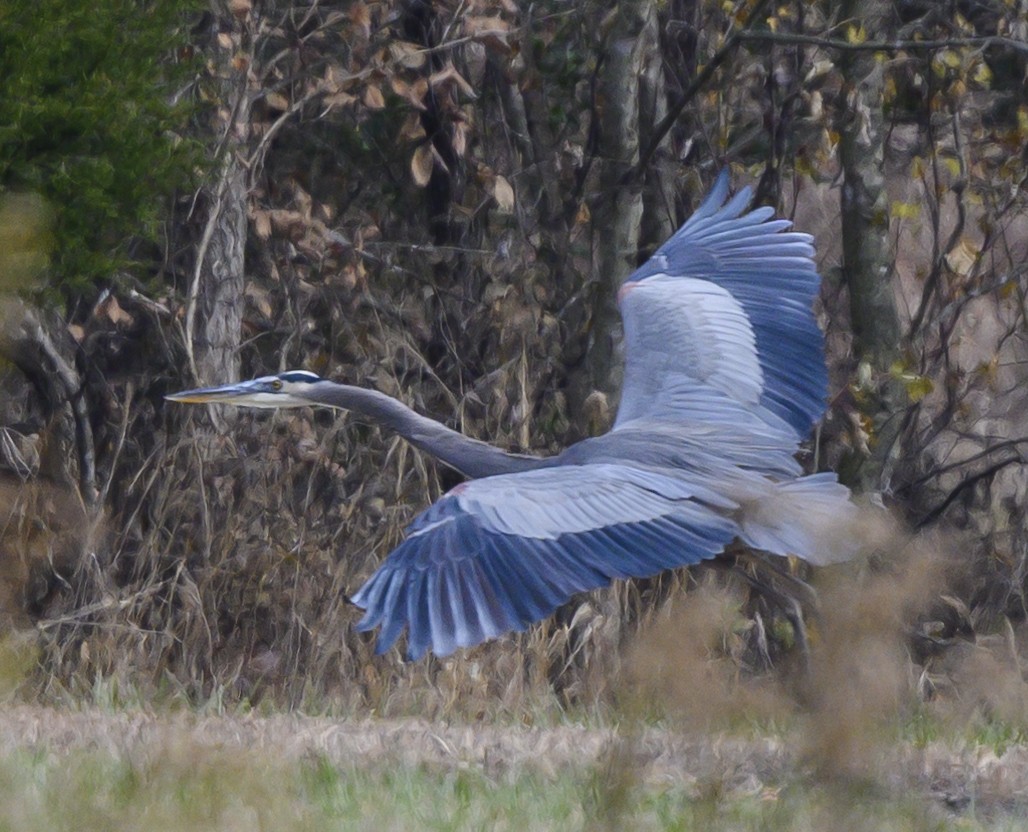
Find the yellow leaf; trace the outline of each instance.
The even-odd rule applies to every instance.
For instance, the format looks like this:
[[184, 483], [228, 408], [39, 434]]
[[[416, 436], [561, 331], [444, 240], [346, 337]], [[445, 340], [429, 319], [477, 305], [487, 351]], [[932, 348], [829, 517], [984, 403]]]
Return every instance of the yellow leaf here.
[[891, 217], [899, 219], [917, 219], [920, 215], [921, 206], [917, 203], [910, 203], [898, 201], [893, 201], [890, 207]]
[[903, 384], [909, 397], [912, 402], [919, 402], [934, 390], [934, 384], [930, 378], [906, 370], [902, 362], [896, 361], [889, 368], [890, 375]]
[[852, 44], [859, 44], [864, 43], [867, 39], [867, 33], [865, 29], [862, 25], [858, 27], [851, 25], [847, 27], [846, 34], [846, 40]]
[[904, 379], [906, 389], [908, 396], [912, 402], [916, 403], [922, 400], [933, 391], [934, 387], [932, 380], [924, 376], [918, 376], [914, 375]]
[[430, 180], [434, 165], [434, 159], [430, 143], [426, 142], [418, 147], [413, 154], [411, 162], [411, 174], [417, 186], [422, 187], [427, 186]]

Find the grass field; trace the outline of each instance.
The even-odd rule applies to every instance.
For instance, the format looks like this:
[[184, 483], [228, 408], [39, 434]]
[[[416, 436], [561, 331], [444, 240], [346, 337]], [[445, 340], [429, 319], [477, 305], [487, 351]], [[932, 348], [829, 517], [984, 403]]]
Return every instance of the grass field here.
[[[0, 645], [0, 830], [423, 830], [779, 830], [819, 832], [889, 830], [1020, 830], [1028, 827], [1028, 699], [1017, 635], [954, 646], [945, 672], [919, 676], [897, 634], [898, 609], [910, 592], [882, 579], [860, 594], [830, 595], [806, 669], [792, 674], [745, 674], [728, 649], [736, 636], [733, 598], [709, 591], [691, 600], [624, 650], [618, 676], [607, 678], [603, 696], [567, 707], [525, 695], [480, 706], [447, 680], [468, 678], [475, 655], [419, 664], [427, 705], [390, 718], [342, 699], [304, 706], [316, 716], [269, 701], [253, 707], [212, 696], [205, 704], [177, 695], [123, 687], [99, 678], [85, 695], [52, 686], [41, 700], [37, 678], [39, 651], [30, 637], [0, 641]], [[925, 678], [933, 681], [931, 696], [920, 695]]]
[[901, 740], [878, 749], [863, 771], [831, 772], [786, 734], [694, 736], [662, 726], [627, 728], [560, 725], [541, 727], [451, 724], [413, 720], [342, 720], [294, 715], [203, 717], [187, 713], [154, 715], [140, 711], [64, 710], [8, 705], [0, 719], [0, 830], [186, 830], [416, 829], [891, 830], [1016, 830], [1028, 823], [1028, 748], [1015, 742]]

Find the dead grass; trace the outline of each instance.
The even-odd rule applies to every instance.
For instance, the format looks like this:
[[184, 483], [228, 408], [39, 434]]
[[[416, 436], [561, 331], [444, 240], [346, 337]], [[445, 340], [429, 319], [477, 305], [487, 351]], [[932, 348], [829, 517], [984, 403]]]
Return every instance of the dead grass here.
[[[946, 578], [944, 546], [878, 538], [878, 562], [819, 571], [820, 607], [809, 614], [810, 658], [777, 673], [755, 672], [754, 658], [785, 622], [750, 596], [747, 581], [711, 571], [634, 584], [595, 595], [571, 617], [447, 660], [403, 664], [395, 656], [373, 659], [368, 644], [348, 630], [331, 630], [349, 615], [337, 593], [345, 578], [314, 547], [269, 554], [248, 538], [235, 549], [190, 563], [202, 541], [181, 541], [193, 548], [182, 566], [169, 561], [130, 596], [76, 611], [42, 629], [43, 639], [8, 639], [0, 652], [4, 691], [11, 702], [33, 696], [45, 678], [44, 698], [65, 706], [8, 705], [0, 722], [0, 768], [18, 796], [2, 819], [7, 828], [235, 828], [339, 828], [484, 827], [504, 821], [523, 828], [788, 829], [946, 829], [1012, 829], [1028, 808], [1028, 721], [1017, 631], [991, 639], [952, 638], [936, 659], [918, 666], [911, 659], [911, 633], [944, 631], [926, 620]], [[288, 693], [293, 712], [277, 713], [277, 696], [246, 701], [262, 684]], [[223, 593], [235, 593], [230, 619], [213, 617], [212, 603]], [[156, 677], [127, 672], [133, 654], [164, 670]], [[67, 677], [49, 671], [55, 655], [78, 669]], [[106, 669], [87, 690], [79, 687], [85, 667]], [[181, 681], [182, 667], [205, 683], [201, 689]], [[249, 644], [249, 659], [217, 665]], [[212, 540], [228, 544], [226, 531], [211, 525]], [[237, 642], [240, 628], [267, 641]], [[325, 585], [304, 576], [320, 564]], [[297, 707], [343, 717], [300, 716]], [[161, 618], [150, 618], [157, 598], [166, 606]], [[575, 686], [561, 689], [553, 680], [571, 677]], [[422, 719], [385, 718], [416, 711]], [[645, 611], [634, 624], [624, 611]], [[138, 708], [160, 704], [159, 716]], [[251, 577], [275, 569], [265, 582]]]
[[8, 705], [0, 720], [0, 774], [6, 784], [0, 826], [6, 829], [189, 829], [411, 828], [499, 828], [564, 829], [572, 828], [865, 830], [1014, 829], [1028, 810], [1028, 747], [1016, 746], [999, 753], [972, 743], [935, 741], [922, 747], [897, 743], [878, 759], [876, 782], [821, 778], [806, 765], [801, 746], [784, 735], [743, 738], [714, 733], [702, 738], [657, 726], [635, 730], [564, 725], [541, 728], [403, 720], [339, 720], [295, 715], [203, 717], [188, 713], [156, 715], [142, 712], [70, 711]]

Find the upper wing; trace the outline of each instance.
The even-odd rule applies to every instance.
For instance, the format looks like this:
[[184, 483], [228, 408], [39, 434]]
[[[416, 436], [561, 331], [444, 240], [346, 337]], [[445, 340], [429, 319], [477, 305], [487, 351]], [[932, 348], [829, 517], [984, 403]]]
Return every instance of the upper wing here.
[[812, 237], [786, 230], [791, 222], [772, 219], [773, 209], [767, 207], [744, 213], [751, 195], [746, 188], [725, 204], [729, 182], [723, 173], [709, 196], [691, 218], [621, 287], [620, 302], [626, 337], [626, 375], [616, 427], [637, 419], [682, 423], [713, 420], [723, 423], [759, 416], [764, 423], [781, 429], [791, 443], [804, 437], [824, 411], [827, 388], [822, 335], [810, 310], [820, 283], [813, 259]]
[[408, 536], [350, 600], [367, 611], [357, 627], [366, 631], [381, 625], [376, 652], [385, 652], [407, 627], [409, 658], [418, 659], [428, 648], [440, 656], [526, 626], [547, 616], [576, 593], [605, 585], [615, 578], [642, 577], [715, 556], [739, 531], [737, 525], [714, 510], [737, 508], [732, 501], [680, 476], [680, 472], [651, 471], [613, 463], [552, 468], [476, 480], [457, 486], [413, 521]]

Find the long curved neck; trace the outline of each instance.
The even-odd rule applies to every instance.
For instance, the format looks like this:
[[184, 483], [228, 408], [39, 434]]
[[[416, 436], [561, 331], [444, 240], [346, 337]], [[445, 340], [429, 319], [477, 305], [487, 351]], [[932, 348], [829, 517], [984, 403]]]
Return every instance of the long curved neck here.
[[508, 453], [492, 445], [466, 436], [418, 413], [390, 396], [374, 390], [322, 381], [312, 384], [305, 397], [319, 404], [352, 411], [401, 436], [420, 449], [429, 453], [466, 476], [473, 478], [538, 469], [554, 465], [553, 459]]

